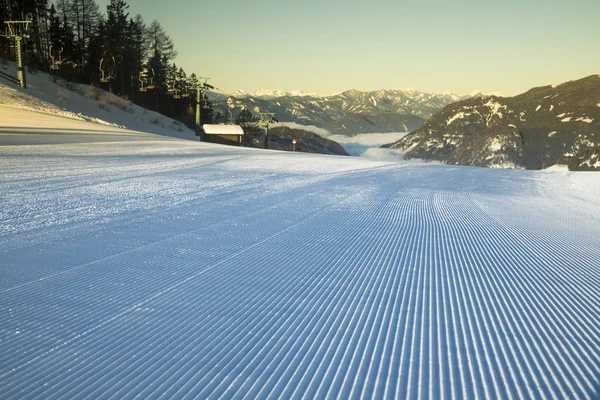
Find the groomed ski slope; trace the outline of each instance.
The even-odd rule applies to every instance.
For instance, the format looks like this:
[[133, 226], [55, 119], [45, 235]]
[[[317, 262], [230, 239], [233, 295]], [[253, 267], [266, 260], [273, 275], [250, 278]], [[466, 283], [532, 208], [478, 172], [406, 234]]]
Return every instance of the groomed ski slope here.
[[146, 140], [0, 147], [0, 391], [2, 399], [215, 398], [558, 398], [599, 398], [600, 387], [600, 174], [520, 171], [370, 161], [357, 158], [260, 151], [150, 137]]

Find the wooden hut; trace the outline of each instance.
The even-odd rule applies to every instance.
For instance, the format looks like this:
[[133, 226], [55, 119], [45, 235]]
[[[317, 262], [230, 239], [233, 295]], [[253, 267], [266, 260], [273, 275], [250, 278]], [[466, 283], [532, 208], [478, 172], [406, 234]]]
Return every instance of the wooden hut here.
[[217, 124], [204, 124], [202, 127], [202, 135], [201, 139], [206, 142], [230, 145], [241, 146], [243, 142], [244, 131], [241, 126], [237, 125]]

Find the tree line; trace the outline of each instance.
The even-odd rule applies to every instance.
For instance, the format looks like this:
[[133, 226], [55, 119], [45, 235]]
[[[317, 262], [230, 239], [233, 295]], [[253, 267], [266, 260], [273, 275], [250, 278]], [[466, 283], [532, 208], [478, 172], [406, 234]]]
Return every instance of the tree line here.
[[[48, 72], [72, 82], [95, 85], [140, 105], [177, 119], [193, 127], [196, 102], [195, 87], [201, 83], [195, 74], [188, 74], [173, 62], [178, 54], [169, 35], [157, 20], [147, 24], [141, 14], [130, 16], [129, 7], [125, 0], [110, 0], [104, 15], [95, 0], [0, 0], [0, 21], [11, 20], [31, 20], [30, 37], [23, 42], [24, 59], [26, 66]], [[213, 111], [210, 101], [205, 97], [201, 100], [202, 119], [203, 123], [217, 123], [226, 121], [226, 117]], [[8, 41], [4, 40], [0, 55], [7, 58], [11, 55]]]

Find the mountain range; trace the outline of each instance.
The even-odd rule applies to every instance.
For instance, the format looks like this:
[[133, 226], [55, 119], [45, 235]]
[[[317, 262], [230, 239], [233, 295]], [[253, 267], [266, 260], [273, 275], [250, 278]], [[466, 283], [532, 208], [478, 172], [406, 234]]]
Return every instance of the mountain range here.
[[415, 158], [440, 161], [453, 164], [493, 167], [536, 169], [559, 163], [569, 164], [571, 169], [589, 169], [600, 168], [598, 160], [598, 148], [600, 144], [600, 75], [593, 75], [586, 78], [561, 84], [536, 88], [515, 97], [482, 96], [464, 100], [448, 105], [428, 120], [424, 125], [398, 141], [385, 147], [401, 150], [406, 158]]
[[351, 135], [361, 133], [376, 132], [380, 133], [410, 131], [418, 128], [430, 117], [447, 105], [471, 96], [461, 96], [451, 93], [427, 93], [412, 89], [400, 89], [398, 90], [381, 90], [369, 92], [363, 92], [356, 90], [349, 90], [335, 95], [323, 96], [312, 94], [290, 93], [279, 91], [261, 91], [251, 94], [240, 92], [229, 95], [216, 92], [208, 92], [215, 109], [225, 114], [232, 112], [234, 116], [243, 109], [248, 109], [254, 113], [265, 112], [274, 113], [276, 120], [315, 126], [329, 130], [333, 134]]

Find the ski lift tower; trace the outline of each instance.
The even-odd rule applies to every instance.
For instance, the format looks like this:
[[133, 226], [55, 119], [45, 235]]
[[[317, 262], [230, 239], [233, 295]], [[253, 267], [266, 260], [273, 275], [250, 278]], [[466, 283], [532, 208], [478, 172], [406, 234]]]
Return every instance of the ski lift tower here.
[[265, 132], [264, 145], [264, 149], [268, 149], [268, 145], [269, 139], [268, 135], [269, 133], [269, 124], [273, 122], [280, 122], [274, 118], [275, 113], [259, 113], [261, 118], [261, 124], [265, 126], [266, 130]]
[[14, 39], [15, 43], [17, 67], [17, 78], [21, 87], [26, 89], [26, 77], [22, 59], [22, 47], [21, 43], [22, 39], [30, 37], [28, 33], [29, 28], [32, 21], [28, 20], [20, 21], [15, 21], [9, 20], [3, 22], [6, 26], [6, 34], [1, 36], [3, 36]]
[[202, 90], [209, 89], [214, 89], [214, 86], [208, 84], [207, 81], [211, 78], [198, 77], [198, 84], [191, 89], [196, 89], [196, 119], [195, 124], [199, 135], [201, 128], [201, 118], [200, 109], [202, 102]]

